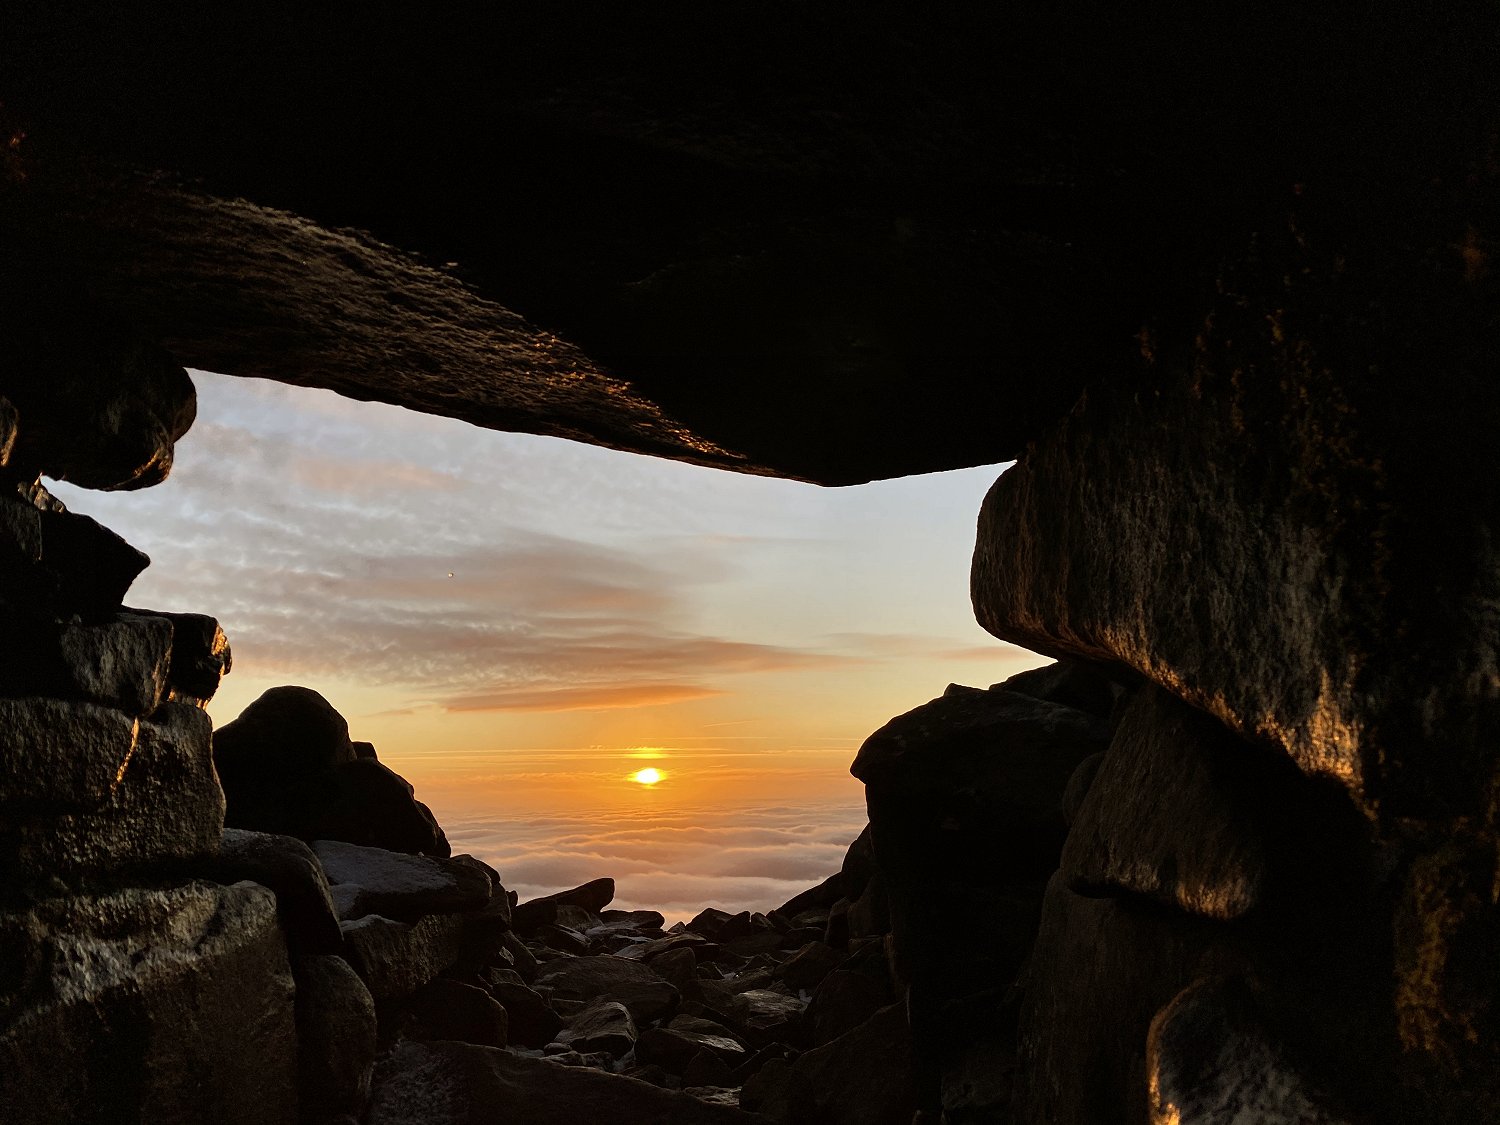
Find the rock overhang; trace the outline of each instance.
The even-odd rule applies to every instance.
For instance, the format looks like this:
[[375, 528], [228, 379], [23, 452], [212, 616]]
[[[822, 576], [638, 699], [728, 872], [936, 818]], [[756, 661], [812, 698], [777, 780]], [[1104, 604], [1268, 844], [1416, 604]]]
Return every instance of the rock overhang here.
[[1029, 5], [935, 13], [905, 4], [859, 13], [836, 4], [652, 5], [649, 10], [452, 4], [437, 18], [383, 3], [345, 12], [253, 1], [211, 11], [171, 2], [134, 13], [99, 4], [70, 14], [23, 4], [0, 51], [7, 132], [5, 228], [12, 260], [87, 290], [193, 366], [317, 385], [499, 428], [534, 431], [728, 468], [837, 484], [1010, 459], [1090, 381], [1132, 371], [1138, 331], [1210, 283], [1219, 255], [1284, 206], [1294, 181], [1396, 197], [1450, 170], [1465, 99], [1479, 89], [1483, 38], [1420, 25], [1399, 11], [1354, 13], [1352, 4], [1276, 20], [1266, 4], [1232, 14], [1171, 10], [1156, 21]]

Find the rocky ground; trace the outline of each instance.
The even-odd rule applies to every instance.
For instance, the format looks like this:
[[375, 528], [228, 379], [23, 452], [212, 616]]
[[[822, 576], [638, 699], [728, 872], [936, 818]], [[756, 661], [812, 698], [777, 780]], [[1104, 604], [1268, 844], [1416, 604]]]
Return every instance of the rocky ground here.
[[[322, 783], [355, 765], [378, 766], [373, 746], [351, 743], [342, 720], [314, 691], [285, 687], [268, 693], [216, 739], [232, 824], [331, 825], [348, 837], [390, 839], [404, 822], [406, 850], [228, 826], [215, 868], [218, 879], [250, 879], [275, 889], [296, 979], [303, 1116], [375, 1123], [510, 1120], [524, 1102], [528, 1121], [573, 1120], [594, 1105], [621, 1120], [686, 1122], [748, 1120], [741, 1107], [784, 1118], [818, 1110], [830, 1068], [860, 1092], [822, 1120], [909, 1122], [914, 1108], [905, 1011], [888, 959], [889, 915], [876, 879], [868, 830], [852, 843], [841, 871], [768, 914], [710, 909], [667, 928], [660, 912], [610, 910], [615, 884], [609, 877], [524, 903], [504, 887], [501, 874], [469, 855], [451, 856], [440, 831], [413, 836], [411, 826], [432, 821], [403, 784], [383, 789], [379, 812], [355, 808], [346, 788]], [[280, 749], [300, 771], [236, 771], [235, 758], [258, 756], [263, 768]]]

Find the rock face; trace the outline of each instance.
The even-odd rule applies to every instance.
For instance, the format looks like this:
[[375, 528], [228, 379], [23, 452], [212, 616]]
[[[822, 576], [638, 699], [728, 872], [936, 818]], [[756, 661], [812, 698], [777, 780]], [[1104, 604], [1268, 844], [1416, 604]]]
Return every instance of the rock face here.
[[103, 896], [48, 900], [23, 913], [0, 915], [0, 941], [8, 968], [0, 1001], [0, 1098], [8, 1122], [24, 1125], [73, 1121], [213, 1121], [293, 1124], [297, 1119], [293, 986], [270, 892], [249, 883], [225, 887], [192, 884], [161, 890], [131, 890]]
[[[985, 500], [972, 577], [979, 620], [996, 635], [1048, 652], [1122, 664], [1254, 744], [1236, 763], [1231, 740], [1198, 737], [1191, 761], [1166, 714], [1150, 721], [1159, 734], [1106, 756], [1080, 811], [1065, 867], [1079, 889], [1129, 891], [1222, 917], [1256, 909], [1257, 853], [1272, 848], [1316, 866], [1318, 850], [1281, 814], [1311, 790], [1252, 762], [1267, 747], [1318, 784], [1339, 786], [1367, 819], [1369, 846], [1347, 834], [1332, 848], [1357, 869], [1366, 846], [1383, 857], [1347, 886], [1329, 878], [1321, 902], [1386, 903], [1369, 920], [1393, 945], [1376, 977], [1395, 980], [1376, 1053], [1375, 1083], [1395, 1074], [1399, 1110], [1425, 1120], [1477, 1113], [1500, 1089], [1496, 992], [1470, 942], [1500, 926], [1488, 887], [1497, 835], [1493, 798], [1500, 699], [1492, 605], [1500, 591], [1500, 562], [1493, 549], [1500, 509], [1493, 473], [1473, 477], [1471, 456], [1500, 417], [1500, 398], [1476, 368], [1493, 349], [1493, 331], [1470, 303], [1492, 283], [1452, 260], [1423, 287], [1403, 270], [1408, 251], [1387, 251], [1373, 229], [1352, 230], [1314, 207], [1289, 237], [1271, 237], [1221, 277], [1221, 294], [1194, 341], [1159, 353], [1155, 386], [1136, 394], [1100, 392], [1032, 447]], [[1412, 366], [1435, 371], [1417, 406], [1401, 387]], [[1423, 323], [1369, 320], [1372, 307], [1420, 311]], [[1172, 822], [1179, 850], [1146, 839]], [[1353, 259], [1364, 263], [1358, 282], [1340, 279]]]
[[295, 838], [228, 828], [222, 834], [219, 854], [205, 871], [220, 881], [250, 880], [271, 889], [275, 894], [283, 931], [294, 950], [312, 954], [340, 953], [343, 945], [338, 916], [327, 879], [317, 858], [307, 846]]
[[174, 442], [188, 430], [197, 414], [194, 384], [178, 362], [159, 347], [99, 309], [50, 294], [53, 302], [44, 314], [16, 323], [6, 342], [9, 353], [5, 391], [21, 419], [8, 461], [15, 469], [98, 489], [133, 489], [159, 483], [171, 470]]
[[[1500, 580], [1485, 528], [1497, 506], [1489, 485], [1418, 514], [1400, 502], [1405, 495], [1426, 495], [1434, 469], [1418, 464], [1437, 437], [1472, 448], [1464, 437], [1494, 423], [1500, 404], [1459, 398], [1419, 435], [1378, 390], [1310, 367], [1321, 339], [1287, 342], [1235, 336], [1226, 316], [1204, 344], [1195, 372], [1147, 402], [1100, 393], [999, 480], [984, 507], [974, 570], [974, 599], [981, 623], [1001, 637], [1047, 652], [1121, 662], [1217, 716], [1246, 737], [1279, 747], [1308, 772], [1338, 778], [1369, 807], [1394, 816], [1471, 812], [1491, 768], [1476, 738], [1495, 721], [1490, 674], [1465, 670], [1493, 668], [1493, 636], [1482, 612], [1463, 618], [1492, 598]], [[1452, 613], [1434, 614], [1430, 596], [1431, 535], [1447, 543], [1439, 566], [1453, 592]], [[1235, 371], [1252, 368], [1284, 372], [1283, 380], [1234, 388]], [[1452, 740], [1422, 734], [1439, 714], [1448, 721]], [[1435, 675], [1430, 659], [1439, 648], [1451, 654], [1451, 671]]]

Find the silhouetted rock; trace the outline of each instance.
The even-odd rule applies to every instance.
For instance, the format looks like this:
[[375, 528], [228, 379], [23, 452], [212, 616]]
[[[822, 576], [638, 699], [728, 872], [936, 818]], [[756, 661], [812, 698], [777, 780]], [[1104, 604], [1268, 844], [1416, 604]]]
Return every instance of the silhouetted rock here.
[[889, 985], [865, 973], [850, 971], [835, 971], [828, 974], [814, 990], [805, 1012], [805, 1028], [810, 1046], [821, 1046], [839, 1037], [863, 1023], [894, 1000]]
[[111, 613], [119, 608], [132, 582], [149, 563], [148, 557], [91, 518], [63, 510], [60, 504], [51, 509], [0, 495], [0, 576], [4, 581], [0, 597], [32, 610], [44, 609], [57, 615]]
[[211, 1121], [234, 1125], [294, 1125], [297, 1112], [293, 985], [270, 891], [246, 882], [227, 888], [195, 882], [182, 886], [40, 901], [22, 913], [0, 913], [0, 950], [8, 967], [0, 994], [6, 1024], [0, 1032], [0, 1098], [8, 1125], [52, 1125], [64, 1121], [104, 1121], [138, 1125], [167, 1121]]
[[827, 1122], [831, 1125], [911, 1125], [916, 1107], [910, 1062], [911, 1040], [903, 1004], [893, 1004], [834, 1041], [804, 1053], [793, 1064], [770, 1063], [761, 1070], [752, 1086], [747, 1084], [741, 1104], [788, 1125], [803, 1121]]
[[765, 928], [756, 924], [749, 910], [733, 914], [716, 908], [708, 908], [702, 911], [686, 924], [686, 928], [695, 934], [716, 942], [729, 942]]
[[1145, 1053], [1148, 1029], [1155, 1014], [1202, 972], [1210, 972], [1217, 963], [1230, 970], [1242, 964], [1234, 948], [1234, 935], [1215, 922], [1129, 899], [1090, 899], [1072, 893], [1059, 875], [1049, 885], [1020, 1015], [1017, 1114], [1021, 1120], [1048, 1120], [1064, 1125], [1143, 1125], [1147, 1121]]
[[499, 980], [492, 984], [490, 990], [495, 999], [505, 1008], [508, 1016], [508, 1033], [510, 1041], [525, 1048], [538, 1049], [552, 1041], [563, 1026], [562, 1018], [550, 1009], [540, 994], [526, 986], [517, 975], [515, 980]]
[[1119, 685], [1100, 667], [1068, 660], [1021, 672], [992, 687], [991, 691], [1010, 691], [1069, 707], [1101, 719], [1110, 719], [1120, 690]]
[[[1110, 725], [1102, 717], [1012, 691], [959, 688], [890, 721], [866, 740], [850, 770], [865, 782], [876, 870], [861, 901], [848, 910], [850, 935], [881, 933], [883, 908], [888, 906], [895, 972], [910, 989], [910, 1019], [919, 1053], [917, 1081], [924, 1110], [938, 1107], [942, 1062], [956, 1047], [941, 1011], [948, 1002], [983, 990], [1000, 997], [1032, 950], [1046, 879], [1056, 867], [1066, 833], [1061, 800], [1070, 777], [1081, 761], [1106, 746]], [[981, 943], [955, 943], [951, 918], [955, 904], [962, 904], [965, 929], [986, 935]]]
[[215, 759], [227, 800], [226, 822], [234, 827], [292, 835], [304, 839], [324, 838], [394, 851], [446, 856], [452, 851], [429, 809], [415, 800], [410, 784], [373, 758], [357, 756], [344, 719], [320, 694], [305, 687], [286, 686], [267, 690], [236, 719], [215, 732]]
[[575, 906], [594, 914], [600, 914], [614, 897], [615, 889], [614, 879], [600, 878], [571, 889], [517, 904], [512, 912], [512, 925], [520, 932], [525, 933], [539, 926], [558, 922], [558, 907]]
[[10, 459], [14, 465], [90, 489], [134, 489], [160, 483], [171, 469], [174, 442], [190, 428], [196, 413], [195, 389], [186, 372], [169, 354], [123, 324], [115, 323], [95, 303], [67, 302], [54, 293], [31, 306], [31, 316], [12, 324], [7, 334], [6, 395], [18, 411], [20, 423]]
[[414, 799], [411, 785], [402, 777], [374, 759], [359, 758], [345, 763], [330, 771], [326, 799], [308, 816], [308, 830], [311, 835], [387, 850], [447, 857], [452, 853], [445, 836], [429, 809]]
[[818, 941], [806, 944], [784, 961], [779, 970], [779, 975], [790, 989], [812, 991], [831, 972], [845, 961], [845, 955]]
[[228, 640], [216, 619], [203, 614], [169, 613], [148, 610], [126, 609], [125, 614], [152, 620], [166, 620], [172, 627], [172, 649], [167, 679], [172, 698], [190, 702], [205, 703], [215, 695], [223, 676], [229, 674], [232, 666], [232, 656]]
[[695, 962], [699, 959], [713, 960], [720, 950], [718, 945], [697, 933], [689, 932], [680, 934], [672, 934], [659, 938], [633, 944], [616, 951], [616, 955], [628, 960], [655, 961], [658, 957], [680, 950], [686, 950], [693, 954]]
[[238, 718], [216, 730], [214, 740], [215, 760], [227, 798], [226, 821], [230, 826], [307, 837], [307, 824], [331, 798], [333, 768], [354, 759], [346, 722], [321, 694], [306, 688], [289, 686], [270, 689], [249, 705]]

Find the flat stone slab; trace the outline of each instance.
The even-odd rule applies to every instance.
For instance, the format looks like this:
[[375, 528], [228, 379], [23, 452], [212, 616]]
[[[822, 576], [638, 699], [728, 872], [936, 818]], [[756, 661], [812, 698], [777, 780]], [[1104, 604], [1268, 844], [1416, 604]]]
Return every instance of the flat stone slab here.
[[484, 870], [451, 860], [395, 852], [333, 840], [314, 840], [311, 845], [330, 882], [342, 918], [347, 919], [374, 913], [393, 918], [412, 918], [431, 913], [449, 913], [483, 908], [491, 898], [491, 882]]
[[555, 1040], [582, 1054], [602, 1052], [618, 1058], [637, 1046], [638, 1030], [627, 1008], [619, 1002], [604, 1001], [589, 1006], [572, 1017], [565, 1028], [557, 1033]]

